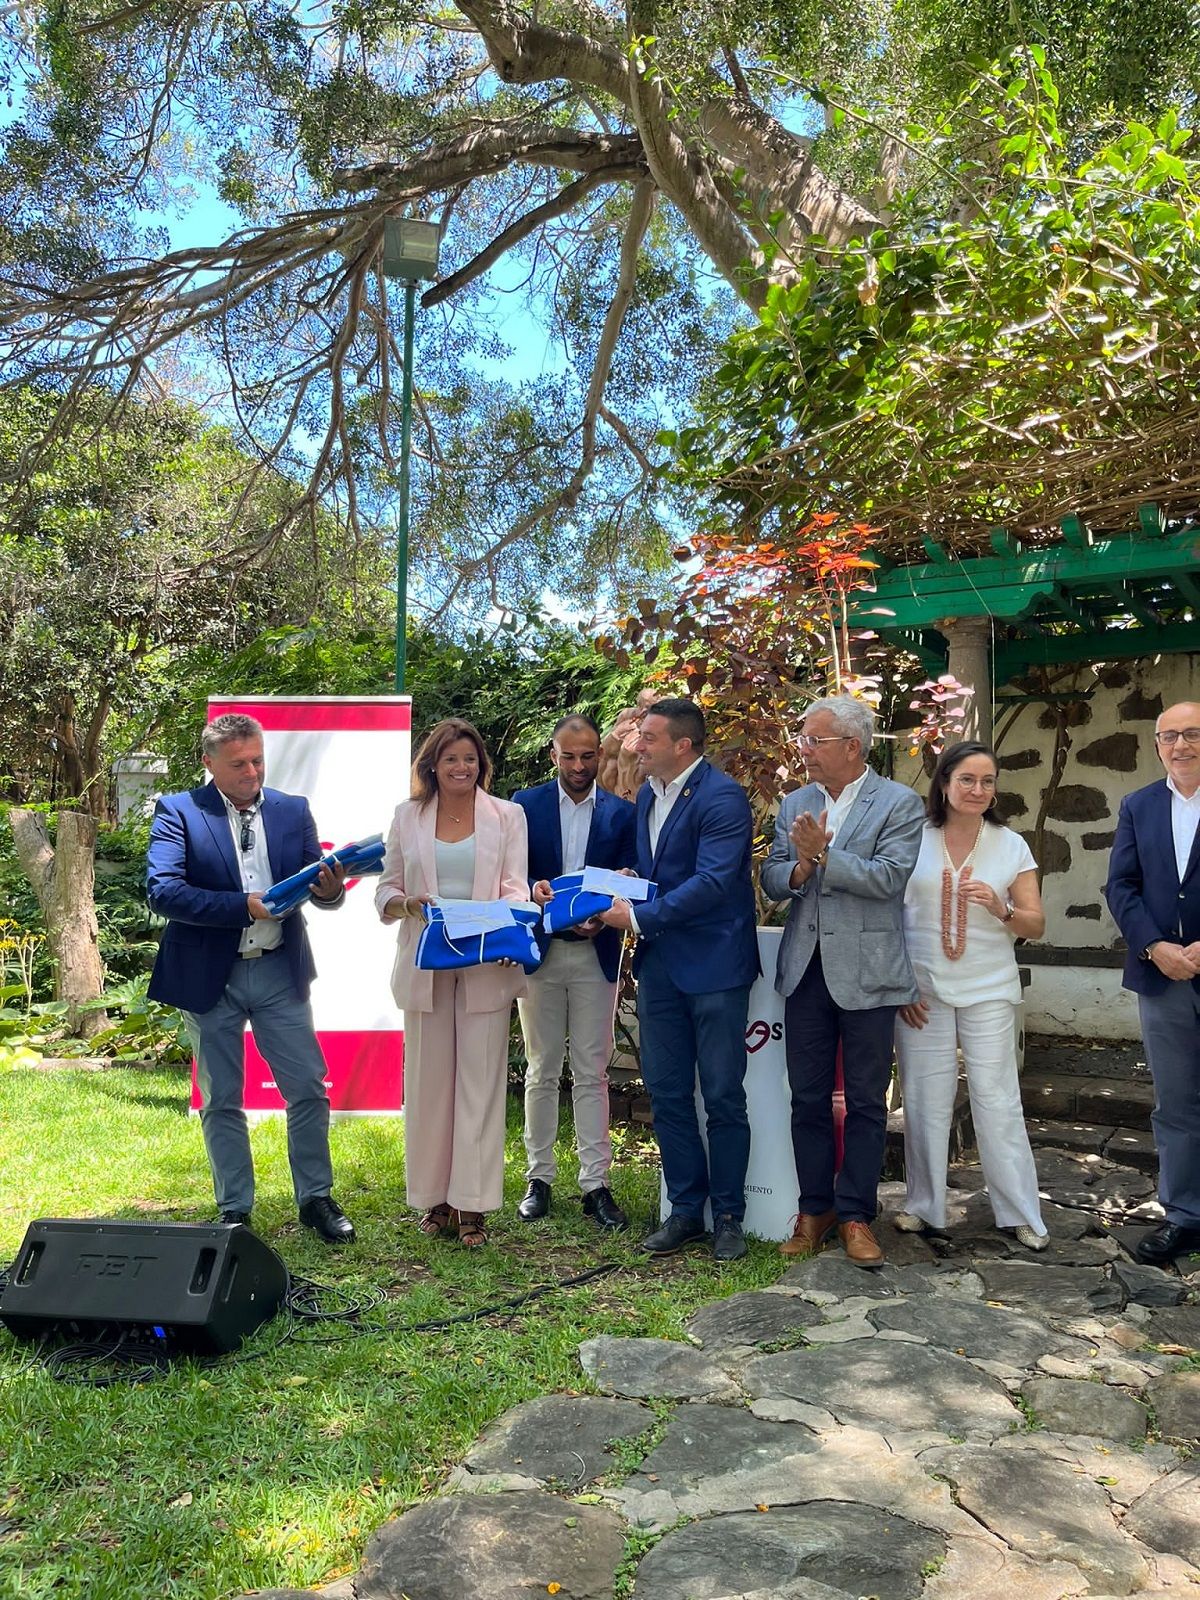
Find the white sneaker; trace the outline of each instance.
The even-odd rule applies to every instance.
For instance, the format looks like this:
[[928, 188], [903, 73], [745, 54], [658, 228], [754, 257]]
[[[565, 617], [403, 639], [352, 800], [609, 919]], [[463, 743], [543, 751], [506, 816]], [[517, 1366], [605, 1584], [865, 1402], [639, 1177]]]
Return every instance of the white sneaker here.
[[893, 1215], [891, 1219], [893, 1225], [898, 1231], [910, 1233], [921, 1233], [927, 1231], [928, 1225], [924, 1219], [914, 1214], [901, 1211]]
[[1029, 1225], [1018, 1225], [1013, 1232], [1018, 1243], [1033, 1251], [1038, 1252], [1046, 1250], [1051, 1240], [1048, 1232], [1039, 1233]]

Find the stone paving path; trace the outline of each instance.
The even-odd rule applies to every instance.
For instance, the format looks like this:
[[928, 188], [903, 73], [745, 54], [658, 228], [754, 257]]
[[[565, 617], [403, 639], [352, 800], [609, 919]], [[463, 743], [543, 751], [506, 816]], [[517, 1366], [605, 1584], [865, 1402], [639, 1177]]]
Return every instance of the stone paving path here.
[[[601, 1336], [582, 1343], [579, 1360], [601, 1395], [544, 1397], [516, 1407], [482, 1432], [441, 1495], [408, 1511], [373, 1536], [360, 1572], [323, 1592], [328, 1600], [521, 1600], [552, 1593], [564, 1600], [607, 1600], [632, 1577], [637, 1600], [1042, 1600], [1136, 1594], [1200, 1600], [1200, 1372], [1200, 1279], [1137, 1265], [1126, 1252], [1153, 1216], [1151, 1177], [1085, 1152], [1045, 1149], [1038, 1153], [1052, 1246], [1034, 1257], [993, 1228], [977, 1167], [956, 1171], [959, 1219], [946, 1239], [901, 1235], [880, 1221], [889, 1264], [872, 1274], [852, 1266], [838, 1249], [787, 1267], [771, 1289], [733, 1294], [697, 1310], [688, 1326], [691, 1343]], [[902, 1198], [896, 1186], [884, 1191], [888, 1211]]]

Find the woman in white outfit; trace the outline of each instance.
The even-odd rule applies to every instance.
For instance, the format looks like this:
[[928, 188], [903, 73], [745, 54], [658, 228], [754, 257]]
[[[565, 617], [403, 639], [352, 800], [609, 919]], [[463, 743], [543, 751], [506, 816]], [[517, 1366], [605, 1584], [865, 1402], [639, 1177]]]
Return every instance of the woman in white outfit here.
[[1025, 841], [1001, 822], [996, 812], [997, 759], [985, 744], [967, 740], [944, 750], [934, 770], [918, 862], [905, 890], [904, 923], [907, 948], [920, 988], [919, 1002], [899, 1008], [895, 1045], [903, 1093], [907, 1190], [905, 1210], [892, 1219], [902, 1232], [945, 1228], [949, 1136], [958, 1075], [957, 1048], [962, 1049], [978, 1149], [996, 1224], [1032, 1250], [1043, 1250], [1049, 1242], [1040, 1211], [1037, 1177], [1020, 1098], [1016, 1049], [1016, 1010], [1022, 995], [1013, 946], [1016, 938], [1040, 938], [1045, 925], [1034, 859]]

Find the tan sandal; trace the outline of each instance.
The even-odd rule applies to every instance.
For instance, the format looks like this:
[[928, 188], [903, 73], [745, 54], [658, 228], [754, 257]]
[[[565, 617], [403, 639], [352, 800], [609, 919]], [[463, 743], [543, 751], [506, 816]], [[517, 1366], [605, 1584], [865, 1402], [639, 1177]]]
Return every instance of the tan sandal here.
[[454, 1223], [455, 1213], [447, 1204], [443, 1203], [428, 1209], [419, 1219], [417, 1225], [420, 1231], [427, 1236], [436, 1237], [451, 1227]]
[[488, 1234], [484, 1214], [478, 1213], [460, 1212], [458, 1223], [458, 1240], [465, 1248], [474, 1249], [486, 1246], [488, 1242]]

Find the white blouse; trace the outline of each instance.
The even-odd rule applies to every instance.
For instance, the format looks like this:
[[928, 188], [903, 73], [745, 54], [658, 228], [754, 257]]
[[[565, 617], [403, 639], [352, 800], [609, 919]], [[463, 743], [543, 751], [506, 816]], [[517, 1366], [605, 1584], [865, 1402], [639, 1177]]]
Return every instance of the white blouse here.
[[437, 879], [437, 898], [442, 899], [473, 899], [475, 868], [475, 838], [473, 834], [462, 840], [450, 843], [435, 839], [435, 859]]
[[[944, 860], [942, 829], [926, 823], [917, 864], [907, 886], [904, 904], [904, 927], [907, 950], [923, 997], [932, 996], [948, 1006], [963, 1006], [986, 1000], [1007, 1000], [1017, 1005], [1022, 998], [1011, 930], [982, 905], [968, 901], [966, 944], [960, 959], [950, 961], [942, 948], [942, 899]], [[1009, 828], [985, 822], [972, 862], [972, 879], [988, 883], [1002, 899], [1006, 899], [1018, 874], [1037, 867], [1026, 841]], [[957, 888], [960, 874], [955, 871], [952, 939], [957, 931]]]

